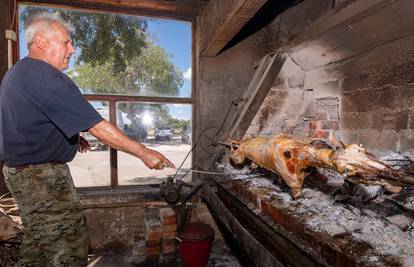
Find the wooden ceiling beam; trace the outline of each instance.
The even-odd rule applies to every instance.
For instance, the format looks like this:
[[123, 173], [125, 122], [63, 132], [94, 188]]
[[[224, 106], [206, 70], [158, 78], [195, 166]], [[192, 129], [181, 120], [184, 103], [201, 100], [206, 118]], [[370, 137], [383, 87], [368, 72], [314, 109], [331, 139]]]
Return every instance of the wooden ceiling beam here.
[[139, 0], [141, 1], [133, 0], [16, 0], [21, 3], [32, 4], [30, 3], [55, 6], [62, 6], [74, 8], [79, 8], [93, 10], [121, 12], [130, 14], [143, 15], [167, 17], [191, 20], [197, 16], [201, 15], [208, 2], [205, 0], [177, 0], [173, 1], [161, 0]]
[[207, 6], [200, 20], [201, 26], [201, 31], [203, 35], [202, 56], [212, 57], [217, 55], [225, 46], [243, 27], [257, 12], [268, 0], [211, 0]]

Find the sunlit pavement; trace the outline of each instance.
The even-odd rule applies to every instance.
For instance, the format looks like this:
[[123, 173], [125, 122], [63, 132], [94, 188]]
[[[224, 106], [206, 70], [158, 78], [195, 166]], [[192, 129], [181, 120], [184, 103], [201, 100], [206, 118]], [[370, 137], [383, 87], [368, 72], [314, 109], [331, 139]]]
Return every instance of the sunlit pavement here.
[[[108, 151], [89, 151], [86, 153], [78, 153], [74, 160], [69, 164], [73, 179], [77, 187], [110, 186], [110, 180], [109, 149]], [[147, 184], [159, 183], [160, 179], [165, 179], [167, 176], [175, 174], [175, 169], [166, 168], [163, 170], [152, 170], [147, 168], [142, 161], [128, 154], [122, 152], [118, 152], [118, 180], [120, 185]], [[158, 141], [156, 142], [152, 139], [142, 143], [147, 147], [158, 151], [163, 154], [178, 167], [191, 149], [191, 145], [183, 143], [180, 137], [176, 137], [171, 141]], [[191, 166], [191, 154], [185, 162], [182, 168], [188, 170]]]

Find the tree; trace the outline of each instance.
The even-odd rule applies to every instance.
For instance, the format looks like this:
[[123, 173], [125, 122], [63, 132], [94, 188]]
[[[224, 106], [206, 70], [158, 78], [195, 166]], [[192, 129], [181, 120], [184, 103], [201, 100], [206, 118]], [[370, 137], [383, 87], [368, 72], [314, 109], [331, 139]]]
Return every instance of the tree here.
[[62, 17], [74, 26], [75, 31], [72, 35], [73, 43], [79, 51], [79, 55], [77, 59], [77, 63], [83, 62], [92, 64], [93, 66], [104, 64], [109, 61], [113, 61], [111, 73], [115, 73], [125, 70], [131, 59], [139, 57], [146, 43], [147, 20], [140, 17], [105, 13], [93, 13], [69, 10], [35, 6], [25, 6], [22, 11], [21, 16], [24, 26], [32, 14], [42, 11], [55, 12], [59, 13]]
[[172, 119], [170, 123], [170, 126], [175, 130], [181, 130], [186, 129], [188, 128], [190, 124], [190, 120], [174, 119]]
[[180, 87], [183, 85], [183, 75], [170, 61], [168, 56], [162, 48], [148, 43], [140, 56], [130, 60], [130, 62], [124, 71], [115, 73], [111, 70], [115, 68], [113, 60], [109, 60], [99, 65], [94, 65], [91, 63], [85, 63], [78, 65], [67, 74], [84, 90], [84, 93], [112, 93], [136, 95], [136, 94], [145, 95], [167, 95], [171, 96], [178, 95]]

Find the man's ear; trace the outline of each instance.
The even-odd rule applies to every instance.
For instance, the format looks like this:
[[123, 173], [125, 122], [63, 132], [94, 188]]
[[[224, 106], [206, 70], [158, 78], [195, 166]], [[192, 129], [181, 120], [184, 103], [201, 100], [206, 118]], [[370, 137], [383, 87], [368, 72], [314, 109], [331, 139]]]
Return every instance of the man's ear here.
[[46, 50], [47, 48], [47, 43], [46, 39], [42, 36], [38, 35], [37, 37], [36, 35], [33, 45], [35, 45], [38, 49], [42, 50]]

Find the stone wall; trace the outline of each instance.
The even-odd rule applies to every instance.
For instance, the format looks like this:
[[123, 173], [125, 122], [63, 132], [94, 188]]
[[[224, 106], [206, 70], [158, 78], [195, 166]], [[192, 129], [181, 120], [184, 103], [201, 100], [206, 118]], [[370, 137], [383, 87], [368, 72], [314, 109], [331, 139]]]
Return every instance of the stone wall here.
[[[413, 113], [414, 79], [414, 26], [407, 22], [414, 15], [414, 5], [407, 0], [393, 1], [378, 1], [379, 5], [370, 7], [360, 14], [355, 8], [368, 2], [356, 1], [337, 1], [327, 9], [307, 6], [305, 0], [302, 5], [292, 8], [280, 16], [260, 34], [268, 35], [275, 50], [281, 49], [288, 54], [288, 59], [251, 125], [246, 136], [269, 135], [281, 132], [288, 133], [303, 137], [319, 138], [361, 144], [377, 156], [385, 156], [395, 151], [413, 157], [414, 153], [414, 117]], [[306, 17], [301, 8], [319, 10], [319, 16], [313, 15], [308, 18], [316, 18], [316, 22], [312, 23], [307, 27], [303, 24], [302, 34], [293, 27], [291, 38], [279, 38], [283, 29], [292, 29], [282, 25], [285, 15], [294, 18], [300, 14]], [[348, 12], [354, 10], [356, 15], [345, 21], [340, 21], [342, 9]], [[332, 28], [326, 28], [313, 38], [306, 35], [316, 32], [325, 26], [324, 22], [333, 24]], [[274, 41], [275, 36], [279, 36], [278, 42]]]
[[[324, 106], [323, 102], [325, 102], [332, 97], [334, 102], [337, 101], [337, 96], [321, 92], [321, 88], [314, 88], [306, 77], [307, 71], [291, 57], [287, 54], [287, 59], [269, 93], [247, 132], [245, 137], [250, 137], [260, 135], [271, 135], [277, 133], [287, 133], [302, 137], [319, 137], [328, 139], [332, 139], [338, 129], [338, 105], [333, 111], [331, 107]], [[305, 0], [298, 5], [291, 8], [283, 13], [259, 33], [263, 41], [267, 46], [270, 51], [276, 51], [283, 47], [288, 46], [291, 40], [305, 28], [309, 26], [316, 20], [322, 17], [330, 11], [333, 5], [333, 1], [327, 0], [315, 2]]]

